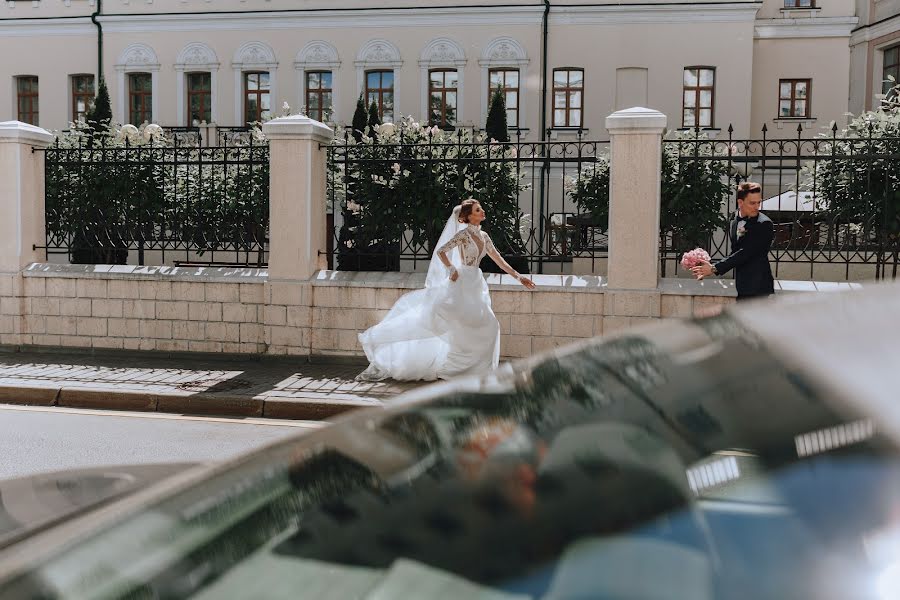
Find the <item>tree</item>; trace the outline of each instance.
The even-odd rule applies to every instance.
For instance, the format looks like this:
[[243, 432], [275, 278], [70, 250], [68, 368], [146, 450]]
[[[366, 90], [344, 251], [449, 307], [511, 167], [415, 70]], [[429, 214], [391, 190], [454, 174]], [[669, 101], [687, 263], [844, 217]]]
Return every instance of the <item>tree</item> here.
[[93, 134], [106, 132], [112, 121], [112, 115], [109, 94], [105, 79], [101, 78], [99, 83], [98, 92], [92, 105], [85, 115], [85, 120]]
[[360, 142], [366, 130], [368, 123], [368, 115], [364, 99], [362, 94], [360, 94], [352, 120], [352, 129], [351, 133], [358, 143]]
[[382, 122], [376, 102], [373, 100], [369, 107], [368, 112], [368, 127], [373, 130], [375, 126], [380, 126]]
[[504, 96], [499, 86], [492, 95], [489, 111], [486, 123], [485, 130], [489, 140], [494, 140], [505, 143], [510, 141], [508, 130], [507, 114]]

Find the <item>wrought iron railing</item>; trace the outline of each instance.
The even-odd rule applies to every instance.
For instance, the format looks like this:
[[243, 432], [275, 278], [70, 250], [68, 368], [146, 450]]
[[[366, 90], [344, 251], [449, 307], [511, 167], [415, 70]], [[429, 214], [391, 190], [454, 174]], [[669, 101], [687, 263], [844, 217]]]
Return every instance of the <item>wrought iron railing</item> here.
[[[356, 141], [348, 132], [327, 148], [328, 176], [328, 208], [332, 215], [328, 256], [329, 265], [340, 270], [420, 270], [426, 268], [435, 243], [452, 207], [469, 196], [481, 199], [488, 216], [483, 226], [506, 259], [521, 272], [569, 272], [572, 261], [584, 261], [582, 272], [594, 270], [606, 253], [605, 214], [592, 215], [592, 204], [580, 201], [578, 184], [588, 182], [595, 173], [608, 173], [608, 142], [587, 140], [580, 133], [571, 141], [534, 142], [518, 138], [506, 143], [491, 143], [484, 135], [465, 130], [408, 134], [400, 124], [400, 132], [387, 143], [381, 138]], [[489, 260], [482, 264], [485, 269], [497, 271]]]
[[46, 150], [46, 251], [49, 257], [63, 255], [72, 263], [136, 264], [265, 265], [268, 259], [269, 189], [269, 148], [250, 139], [248, 144], [213, 147], [180, 144], [177, 134], [170, 143], [162, 139], [139, 145], [102, 136], [97, 138], [61, 139]]
[[[722, 224], [735, 213], [736, 203], [733, 192], [741, 181], [751, 179], [761, 184], [763, 192], [763, 211], [775, 223], [775, 240], [769, 257], [777, 277], [812, 279], [880, 279], [897, 277], [900, 260], [900, 137], [880, 137], [872, 124], [851, 137], [839, 136], [837, 126], [833, 125], [829, 135], [805, 138], [802, 125], [798, 125], [795, 138], [771, 139], [765, 126], [760, 139], [733, 139], [733, 129], [729, 127], [727, 138], [711, 140], [698, 138], [665, 142], [665, 152], [679, 164], [698, 162], [718, 166], [728, 179], [729, 193], [722, 205]], [[664, 228], [661, 243], [662, 273], [675, 274], [681, 253], [697, 245], [704, 246], [714, 258], [726, 257], [731, 250], [727, 226], [716, 228], [702, 239], [686, 239], [671, 229]], [[685, 175], [681, 184], [703, 187], [699, 179]], [[663, 212], [667, 206], [663, 197]]]

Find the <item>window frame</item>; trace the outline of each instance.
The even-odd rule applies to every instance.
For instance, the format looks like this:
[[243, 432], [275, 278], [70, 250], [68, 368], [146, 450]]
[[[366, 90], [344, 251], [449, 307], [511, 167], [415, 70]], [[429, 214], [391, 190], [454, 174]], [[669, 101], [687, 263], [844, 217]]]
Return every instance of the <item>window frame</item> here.
[[[330, 119], [334, 109], [334, 74], [332, 70], [326, 69], [313, 69], [304, 71], [304, 94], [306, 115], [313, 119], [323, 123]], [[320, 75], [320, 87], [311, 89], [309, 85], [309, 81], [310, 75]], [[318, 96], [318, 109], [316, 109], [316, 114], [312, 114], [310, 107], [311, 105], [310, 98], [314, 96]], [[328, 74], [331, 79], [329, 87], [322, 87], [321, 82], [321, 75]], [[325, 104], [323, 100], [326, 93], [330, 95], [331, 101], [326, 111]]]
[[[15, 79], [16, 103], [16, 110], [17, 120], [23, 122], [28, 123], [35, 126], [39, 126], [39, 77], [35, 75], [16, 75]], [[23, 92], [20, 85], [27, 80], [34, 82], [33, 90]], [[29, 110], [22, 111], [22, 99], [27, 100]]]
[[[395, 118], [395, 104], [396, 88], [395, 90], [396, 76], [395, 69], [383, 69], [377, 68], [364, 71], [364, 96], [367, 108], [373, 104], [369, 94], [378, 93], [376, 104], [378, 109], [379, 118], [385, 123], [384, 108], [384, 94], [389, 91], [391, 98], [392, 105], [390, 122]], [[369, 75], [379, 73], [379, 88], [369, 88]], [[391, 73], [391, 87], [383, 87], [384, 83], [384, 74]]]
[[[152, 102], [153, 104], [152, 81], [152, 72], [131, 72], [127, 74], [128, 92], [128, 122], [135, 126], [139, 127], [145, 122], [150, 123], [153, 119]], [[137, 77], [146, 77], [150, 85], [150, 91], [134, 90], [134, 82]], [[135, 122], [133, 98], [141, 98], [139, 114], [148, 116], [142, 120]]]
[[[269, 106], [268, 113], [272, 114], [271, 96], [272, 88], [270, 71], [264, 71], [252, 70], [242, 72], [242, 77], [243, 97], [242, 95], [244, 124], [249, 125], [255, 122], [262, 122], [264, 113], [262, 99], [264, 95], [269, 97]], [[258, 76], [265, 75], [267, 78], [267, 87], [265, 90], [261, 89], [261, 80], [257, 81], [258, 90], [250, 90], [249, 87], [250, 76]], [[250, 105], [248, 99], [252, 93], [256, 98], [256, 103], [257, 109], [255, 118], [251, 119], [250, 110]]]
[[[778, 90], [777, 119], [783, 120], [794, 119], [798, 120], [811, 119], [811, 78], [786, 78], [784, 79], [779, 79]], [[803, 100], [805, 105], [804, 116], [799, 116], [794, 114], [796, 100]], [[781, 102], [786, 100], [791, 102], [791, 114], [787, 116], [781, 115]], [[806, 98], [797, 98], [796, 93], [796, 88], [798, 83], [806, 83]], [[784, 83], [791, 83], [791, 92], [790, 97], [782, 97], [781, 88]]]
[[[79, 116], [78, 105], [79, 99], [84, 99], [86, 107], [84, 113], [80, 116], [85, 116], [90, 110], [96, 95], [95, 78], [93, 74], [86, 74], [74, 74], [70, 75], [71, 109], [71, 121], [75, 122], [79, 122]], [[90, 79], [90, 92], [78, 92], [77, 81], [80, 79]]]
[[[433, 68], [428, 70], [428, 101], [427, 110], [428, 122], [430, 126], [437, 126], [443, 129], [452, 129], [456, 127], [458, 120], [458, 114], [460, 98], [459, 95], [459, 69], [452, 67], [442, 67], [440, 68]], [[448, 123], [447, 116], [447, 93], [454, 93], [456, 96], [456, 104], [453, 109], [454, 111], [453, 121]], [[441, 111], [440, 122], [435, 122], [432, 113], [432, 99], [436, 93], [440, 94], [440, 109]], [[442, 73], [442, 87], [433, 87], [432, 76], [433, 73]], [[447, 73], [454, 73], [456, 76], [456, 86], [451, 88], [447, 86]]]
[[[691, 65], [683, 68], [682, 75], [682, 128], [689, 129], [715, 129], [716, 78], [717, 72], [716, 67], [707, 65]], [[695, 105], [692, 110], [694, 111], [694, 126], [687, 126], [684, 121], [684, 112], [691, 109], [685, 106], [685, 93], [689, 90], [693, 90], [695, 94]], [[687, 86], [684, 82], [684, 73], [690, 70], [697, 70], [697, 87]], [[704, 86], [700, 85], [701, 78], [699, 73], [704, 70], [708, 70], [712, 72], [713, 77], [711, 86]], [[710, 121], [708, 125], [701, 124], [699, 116], [702, 109], [706, 109], [710, 110]], [[700, 100], [702, 91], [710, 91], [710, 104], [708, 107], [702, 106]]]
[[784, 0], [782, 8], [786, 10], [806, 10], [817, 9], [818, 7], [815, 0], [809, 0], [809, 6], [805, 6], [798, 4], [804, 0]]
[[[515, 109], [510, 109], [507, 102], [507, 124], [510, 129], [520, 129], [520, 115], [522, 95], [521, 92], [521, 85], [522, 81], [521, 74], [521, 68], [517, 67], [492, 67], [488, 69], [488, 91], [487, 106], [488, 114], [490, 110], [491, 99], [497, 88], [491, 85], [492, 74], [496, 72], [503, 72], [503, 84], [500, 88], [506, 102], [507, 94], [511, 91], [515, 91], [517, 95], [517, 105]], [[518, 84], [515, 88], [506, 86], [508, 72], [516, 72]], [[513, 123], [510, 121], [509, 116], [510, 111], [515, 111], [516, 118]]]
[[[187, 125], [194, 125], [191, 113], [192, 99], [195, 95], [200, 98], [201, 113], [198, 119], [201, 122], [205, 121], [209, 124], [212, 120], [212, 73], [208, 71], [190, 71], [184, 73], [186, 94], [185, 96], [187, 119]], [[205, 76], [208, 78], [209, 87], [205, 90], [196, 90], [192, 88], [192, 81], [195, 76]], [[207, 112], [209, 118], [206, 118]]]
[[[554, 129], [584, 129], [585, 83], [585, 69], [578, 67], [559, 67], [552, 70], [552, 95], [553, 101], [551, 109], [551, 119]], [[581, 83], [580, 87], [571, 87], [571, 73], [576, 71], [581, 73]], [[579, 107], [575, 108], [571, 108], [571, 94], [574, 92], [581, 92], [581, 102]], [[563, 71], [567, 73], [565, 87], [557, 87], [556, 80], [556, 74]], [[565, 107], [561, 109], [556, 107], [556, 95], [559, 91], [565, 93]], [[557, 125], [556, 120], [556, 110], [563, 110], [565, 118], [563, 125]], [[579, 123], [576, 125], [571, 125], [571, 111], [576, 110], [580, 113]]]
[[[892, 89], [900, 85], [900, 44], [895, 44], [882, 49], [882, 67], [881, 71], [882, 89], [882, 93], [887, 99]], [[889, 51], [896, 54], [896, 62], [888, 64], [886, 60]], [[888, 75], [893, 75], [895, 79], [893, 85], [889, 86]], [[888, 73], [889, 69], [893, 72]]]

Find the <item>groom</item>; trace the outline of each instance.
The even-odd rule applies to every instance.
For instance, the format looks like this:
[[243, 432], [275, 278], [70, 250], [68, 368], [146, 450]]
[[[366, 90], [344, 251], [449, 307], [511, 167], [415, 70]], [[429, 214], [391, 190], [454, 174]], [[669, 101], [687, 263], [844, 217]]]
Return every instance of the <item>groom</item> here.
[[774, 293], [774, 282], [768, 259], [768, 254], [774, 239], [774, 226], [772, 221], [760, 211], [762, 200], [760, 183], [746, 182], [738, 186], [737, 195], [738, 209], [729, 226], [729, 232], [732, 248], [731, 255], [713, 264], [706, 262], [691, 269], [698, 280], [715, 275], [723, 275], [733, 268], [735, 271], [735, 284], [738, 301], [769, 296]]

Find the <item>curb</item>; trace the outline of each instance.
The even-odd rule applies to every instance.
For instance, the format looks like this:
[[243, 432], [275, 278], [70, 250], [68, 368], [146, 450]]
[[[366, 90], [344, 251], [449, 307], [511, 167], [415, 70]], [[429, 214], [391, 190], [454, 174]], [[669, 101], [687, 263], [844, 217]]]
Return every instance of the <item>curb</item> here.
[[378, 400], [362, 401], [284, 397], [249, 396], [232, 394], [175, 392], [165, 393], [101, 387], [33, 386], [27, 385], [15, 386], [5, 385], [0, 387], [0, 404], [8, 404], [32, 406], [53, 406], [91, 409], [170, 413], [204, 416], [249, 417], [260, 417], [291, 420], [324, 420], [356, 409], [382, 407], [384, 403]]

